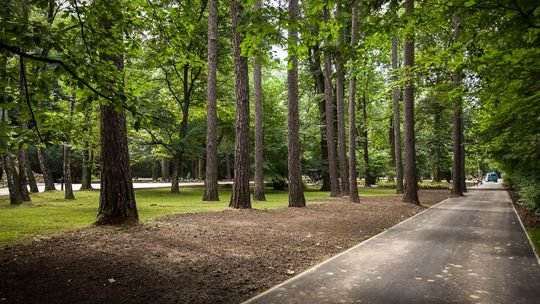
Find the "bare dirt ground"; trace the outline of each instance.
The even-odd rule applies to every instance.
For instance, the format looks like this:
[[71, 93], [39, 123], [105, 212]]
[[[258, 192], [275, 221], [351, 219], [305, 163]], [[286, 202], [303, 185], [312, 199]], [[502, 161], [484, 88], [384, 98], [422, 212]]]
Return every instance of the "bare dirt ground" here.
[[0, 250], [0, 303], [239, 303], [382, 231], [448, 197], [448, 190], [425, 190], [420, 192], [421, 206], [402, 203], [400, 196], [362, 198], [361, 204], [351, 204], [341, 199], [333, 199], [303, 208], [286, 208], [278, 210], [227, 210], [220, 212], [189, 214], [170, 216], [128, 227], [87, 227], [56, 237], [40, 239]]

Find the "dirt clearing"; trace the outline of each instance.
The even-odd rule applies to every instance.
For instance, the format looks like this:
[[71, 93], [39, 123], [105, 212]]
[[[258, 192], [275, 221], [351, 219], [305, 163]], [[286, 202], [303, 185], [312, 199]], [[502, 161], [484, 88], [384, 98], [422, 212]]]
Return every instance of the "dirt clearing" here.
[[239, 303], [380, 232], [448, 197], [449, 190], [426, 190], [419, 193], [423, 207], [402, 203], [401, 196], [375, 197], [361, 198], [361, 204], [351, 204], [341, 199], [333, 199], [305, 208], [288, 208], [276, 210], [237, 210], [169, 216], [130, 227], [86, 227], [57, 237], [36, 239], [32, 242], [4, 248], [0, 253], [0, 304], [7, 303]]

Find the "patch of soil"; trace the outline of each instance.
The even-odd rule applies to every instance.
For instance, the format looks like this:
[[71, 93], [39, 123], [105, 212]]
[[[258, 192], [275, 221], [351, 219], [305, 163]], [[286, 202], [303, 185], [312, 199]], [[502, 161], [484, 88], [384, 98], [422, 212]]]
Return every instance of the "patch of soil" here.
[[515, 191], [511, 190], [507, 190], [509, 195], [516, 210], [523, 223], [523, 225], [527, 228], [536, 228], [540, 229], [540, 218], [533, 213], [528, 210], [522, 205], [518, 203], [520, 197], [518, 193]]
[[0, 303], [239, 303], [343, 251], [450, 196], [447, 190], [425, 190], [419, 192], [423, 206], [401, 203], [401, 196], [361, 198], [361, 204], [351, 204], [343, 199], [333, 199], [303, 208], [287, 208], [276, 210], [231, 210], [170, 216], [128, 227], [89, 227], [51, 238], [36, 238], [33, 242], [0, 249]]

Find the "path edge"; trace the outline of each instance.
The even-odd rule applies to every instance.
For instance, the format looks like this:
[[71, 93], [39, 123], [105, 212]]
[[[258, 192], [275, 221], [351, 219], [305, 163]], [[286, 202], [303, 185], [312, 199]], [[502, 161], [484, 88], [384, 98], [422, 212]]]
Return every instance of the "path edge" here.
[[538, 264], [540, 267], [540, 257], [527, 231], [527, 230], [522, 221], [519, 214], [515, 208], [514, 204], [508, 190], [505, 189], [506, 194], [514, 211], [523, 230], [528, 240], [534, 255], [535, 255]]
[[[275, 290], [280, 288], [291, 281], [295, 280], [308, 274], [316, 270], [320, 267], [329, 262], [355, 249], [364, 245], [370, 241], [385, 234], [391, 230], [422, 214], [443, 203], [447, 201], [452, 199], [454, 197], [450, 197], [410, 217], [383, 231], [357, 244], [352, 247], [317, 264], [304, 271], [303, 272], [276, 285], [255, 296], [250, 298], [245, 301], [241, 302], [241, 304], [248, 304], [255, 303], [258, 299]], [[537, 256], [535, 252], [535, 254], [538, 259], [538, 254]]]

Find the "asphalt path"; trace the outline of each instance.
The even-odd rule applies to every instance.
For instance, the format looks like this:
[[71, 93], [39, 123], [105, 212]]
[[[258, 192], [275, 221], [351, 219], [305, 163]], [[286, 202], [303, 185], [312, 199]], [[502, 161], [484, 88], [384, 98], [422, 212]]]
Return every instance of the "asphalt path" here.
[[487, 183], [478, 187], [474, 187], [463, 197], [448, 199], [408, 220], [253, 298], [245, 303], [540, 303], [540, 265], [507, 194], [499, 184]]

